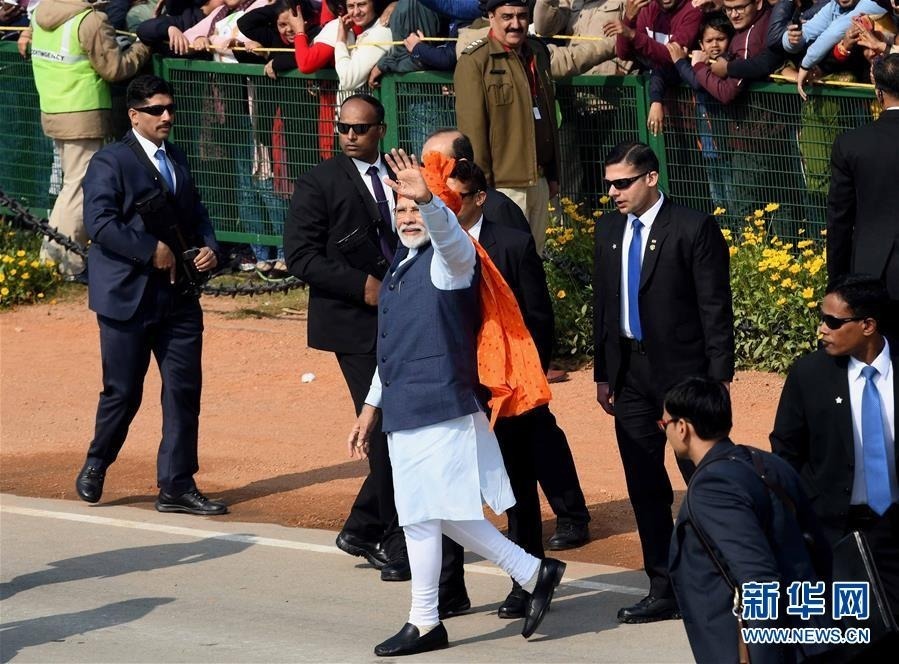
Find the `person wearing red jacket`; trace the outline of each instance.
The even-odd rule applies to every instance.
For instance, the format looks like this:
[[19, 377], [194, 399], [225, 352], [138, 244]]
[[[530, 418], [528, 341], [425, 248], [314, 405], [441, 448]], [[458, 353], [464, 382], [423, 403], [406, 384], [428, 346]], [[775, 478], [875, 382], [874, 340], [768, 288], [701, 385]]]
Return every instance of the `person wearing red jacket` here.
[[616, 37], [616, 56], [622, 60], [638, 60], [648, 69], [672, 67], [670, 55], [665, 45], [671, 41], [687, 46], [692, 46], [698, 38], [702, 12], [688, 0], [628, 0], [624, 16], [621, 20], [611, 21], [602, 26], [606, 37]]

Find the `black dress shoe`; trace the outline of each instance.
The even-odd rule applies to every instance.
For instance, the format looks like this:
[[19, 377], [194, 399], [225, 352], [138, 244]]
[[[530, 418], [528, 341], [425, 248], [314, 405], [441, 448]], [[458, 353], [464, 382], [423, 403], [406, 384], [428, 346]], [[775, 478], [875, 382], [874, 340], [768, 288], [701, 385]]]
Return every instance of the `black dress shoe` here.
[[525, 616], [529, 597], [527, 592], [522, 589], [516, 582], [511, 591], [498, 609], [497, 614], [500, 619], [517, 619]]
[[587, 523], [573, 522], [558, 523], [555, 532], [548, 542], [547, 548], [554, 551], [565, 550], [579, 547], [585, 544], [589, 541], [589, 531]]
[[530, 637], [539, 626], [549, 608], [555, 589], [560, 583], [563, 577], [566, 566], [564, 562], [551, 558], [546, 558], [541, 561], [536, 585], [534, 591], [530, 596], [527, 604], [524, 624], [521, 634], [526, 638]]
[[335, 543], [339, 549], [350, 555], [360, 557], [364, 557], [371, 565], [380, 570], [386, 566], [388, 562], [387, 556], [381, 547], [379, 543], [365, 540], [346, 531], [341, 531], [338, 535]]
[[444, 626], [440, 623], [430, 631], [421, 637], [418, 628], [407, 622], [402, 629], [394, 636], [375, 647], [374, 654], [381, 657], [410, 655], [448, 647], [448, 636]]
[[389, 561], [381, 570], [380, 575], [381, 581], [392, 582], [398, 582], [409, 581], [411, 578], [411, 572], [408, 559], [404, 557]]
[[75, 488], [78, 495], [81, 499], [89, 503], [97, 503], [100, 499], [102, 495], [105, 478], [105, 470], [95, 466], [85, 463], [76, 480]]
[[617, 615], [618, 622], [633, 624], [645, 623], [680, 618], [680, 614], [675, 598], [658, 598], [648, 595], [635, 605], [620, 609]]
[[461, 615], [469, 611], [471, 607], [470, 599], [464, 587], [461, 591], [445, 599], [440, 599], [438, 607], [438, 617], [442, 620]]
[[180, 495], [173, 496], [161, 491], [155, 504], [156, 510], [160, 512], [180, 512], [204, 516], [227, 514], [228, 508], [224, 503], [208, 499], [197, 489], [195, 488]]

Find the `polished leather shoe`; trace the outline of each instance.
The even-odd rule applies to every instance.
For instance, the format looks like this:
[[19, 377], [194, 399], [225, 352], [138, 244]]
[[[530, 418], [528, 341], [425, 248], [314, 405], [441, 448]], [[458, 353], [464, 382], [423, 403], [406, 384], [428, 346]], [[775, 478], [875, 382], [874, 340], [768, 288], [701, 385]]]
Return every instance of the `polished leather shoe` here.
[[447, 647], [448, 643], [448, 635], [442, 623], [438, 623], [432, 630], [421, 636], [417, 627], [407, 622], [402, 629], [394, 636], [375, 647], [374, 654], [381, 657], [402, 656], [426, 652]]
[[471, 603], [467, 591], [463, 588], [460, 592], [450, 597], [444, 599], [440, 599], [438, 607], [438, 617], [442, 620], [465, 614], [471, 609]]
[[220, 515], [228, 513], [228, 508], [224, 503], [209, 499], [195, 488], [180, 495], [173, 496], [161, 491], [155, 504], [156, 510], [160, 512], [180, 512], [203, 516]]
[[620, 609], [617, 615], [618, 622], [633, 624], [645, 623], [680, 618], [680, 614], [675, 598], [658, 598], [648, 595], [635, 605]]
[[339, 549], [352, 556], [363, 557], [373, 566], [379, 570], [385, 567], [388, 563], [388, 559], [386, 554], [381, 547], [380, 543], [367, 541], [346, 531], [341, 531], [336, 538], [336, 545]]
[[408, 558], [398, 558], [389, 562], [381, 570], [380, 575], [381, 581], [392, 582], [399, 582], [408, 581], [412, 578]]
[[102, 495], [105, 478], [105, 470], [95, 466], [85, 463], [76, 480], [75, 488], [78, 495], [81, 499], [89, 503], [97, 503], [100, 499]]
[[535, 632], [544, 618], [552, 600], [555, 589], [560, 583], [567, 565], [563, 562], [552, 558], [545, 558], [541, 562], [534, 591], [529, 597], [526, 609], [524, 625], [521, 632], [523, 637], [528, 638]]
[[525, 616], [528, 602], [528, 593], [521, 588], [518, 584], [514, 584], [512, 590], [498, 609], [497, 614], [500, 619], [517, 619]]
[[565, 550], [579, 547], [585, 544], [589, 541], [589, 529], [587, 523], [571, 522], [558, 523], [555, 532], [548, 542], [547, 549], [554, 551]]

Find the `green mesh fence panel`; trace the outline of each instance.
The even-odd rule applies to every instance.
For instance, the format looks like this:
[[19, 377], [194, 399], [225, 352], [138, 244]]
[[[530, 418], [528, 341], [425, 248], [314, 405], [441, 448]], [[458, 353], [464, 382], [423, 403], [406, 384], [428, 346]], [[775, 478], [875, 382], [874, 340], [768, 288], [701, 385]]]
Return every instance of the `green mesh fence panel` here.
[[[14, 196], [24, 205], [31, 208], [41, 216], [46, 216], [51, 200], [50, 192], [53, 163], [53, 142], [44, 136], [41, 127], [38, 95], [34, 85], [31, 63], [21, 58], [14, 42], [0, 43], [0, 105], [4, 110], [4, 120], [0, 129], [0, 147], [3, 157], [0, 161], [0, 186], [5, 192]], [[55, 184], [58, 189], [60, 183], [58, 176]]]
[[732, 105], [722, 105], [704, 94], [682, 87], [670, 91], [665, 103], [666, 118], [663, 139], [669, 192], [683, 203], [710, 212], [717, 208], [727, 210], [718, 217], [724, 226], [736, 230], [745, 226], [745, 218], [768, 203], [779, 203], [779, 209], [766, 217], [773, 218], [773, 231], [785, 239], [798, 239], [800, 229], [816, 237], [825, 224], [826, 200], [829, 183], [829, 161], [831, 145], [837, 134], [871, 120], [871, 97], [864, 93], [827, 90], [814, 92], [808, 103], [803, 103], [792, 85], [761, 84], [754, 86]]
[[[870, 121], [873, 96], [869, 90], [816, 88], [807, 104], [802, 104], [792, 84], [762, 84], [753, 86], [731, 107], [704, 101], [684, 86], [671, 90], [666, 101], [665, 131], [660, 137], [647, 135], [647, 82], [639, 77], [584, 77], [556, 82], [561, 149], [561, 193], [591, 210], [603, 207], [602, 163], [610, 148], [622, 140], [647, 140], [660, 156], [662, 187], [682, 202], [708, 212], [723, 207], [722, 224], [738, 229], [744, 224], [744, 217], [769, 201], [781, 204], [774, 216], [776, 232], [787, 239], [796, 237], [800, 227], [810, 231], [824, 224], [830, 147], [836, 134]], [[324, 72], [312, 77], [293, 72], [273, 80], [264, 76], [261, 66], [156, 58], [155, 70], [174, 85], [179, 109], [173, 139], [187, 153], [193, 173], [221, 240], [278, 246], [296, 177], [339, 150], [335, 126], [336, 105], [349, 93], [338, 91], [334, 72]], [[58, 167], [54, 177], [52, 142], [43, 136], [30, 63], [21, 59], [13, 44], [0, 44], [0, 93], [10, 111], [0, 133], [6, 159], [0, 163], [0, 184], [24, 203], [44, 213], [52, 202], [51, 191], [59, 185]], [[451, 73], [421, 72], [385, 78], [375, 93], [385, 105], [387, 129], [382, 148], [399, 146], [418, 153], [426, 136], [435, 129], [456, 124]]]

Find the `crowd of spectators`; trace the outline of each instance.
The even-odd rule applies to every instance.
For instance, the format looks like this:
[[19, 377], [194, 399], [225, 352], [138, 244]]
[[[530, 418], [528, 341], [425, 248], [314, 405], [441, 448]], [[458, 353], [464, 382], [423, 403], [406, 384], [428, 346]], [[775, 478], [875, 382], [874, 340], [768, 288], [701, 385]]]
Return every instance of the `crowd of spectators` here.
[[[335, 108], [353, 90], [379, 87], [384, 74], [428, 70], [455, 71], [457, 61], [469, 46], [493, 34], [486, 0], [300, 0], [157, 0], [110, 0], [96, 5], [121, 32], [122, 48], [127, 48], [128, 30], [157, 53], [170, 57], [263, 64], [266, 77], [273, 80], [294, 69], [306, 74], [333, 69], [337, 80], [307, 83], [305, 101], [318, 106], [317, 120], [290, 118], [291, 111], [250, 78], [232, 89], [216, 88], [210, 113], [229, 117], [227, 154], [220, 155], [234, 181], [231, 205], [249, 232], [272, 234], [284, 215], [291, 180], [335, 151]], [[545, 42], [549, 55], [547, 77], [559, 79], [581, 74], [646, 74], [651, 81], [648, 129], [654, 135], [664, 130], [667, 92], [683, 81], [693, 90], [697, 137], [712, 203], [742, 213], [735, 201], [753, 201], [768, 155], [784, 152], [747, 135], [741, 156], [729, 154], [742, 124], [724, 120], [724, 107], [737, 101], [748, 82], [766, 80], [774, 73], [794, 83], [804, 100], [810, 83], [823, 79], [869, 83], [871, 62], [880, 55], [898, 50], [899, 0], [528, 0], [529, 32]], [[610, 104], [599, 101], [585, 112], [572, 99], [558, 98], [560, 153], [576, 155], [560, 164], [568, 192], [592, 191], [577, 151], [583, 149], [583, 135]], [[445, 93], [444, 98], [424, 98], [408, 103], [400, 141], [417, 151], [430, 129], [453, 125], [453, 96]], [[0, 25], [25, 28], [0, 32], [0, 37], [18, 39], [20, 52], [26, 55], [30, 36], [28, 20], [39, 2], [64, 2], [68, 0], [3, 0], [0, 4]], [[245, 268], [283, 275], [285, 267], [281, 254], [269, 257], [267, 248], [259, 245]], [[315, 150], [296, 151], [297, 135], [314, 136]], [[798, 190], [813, 190], [810, 182], [796, 182]], [[717, 144], [728, 135], [728, 146]]]

